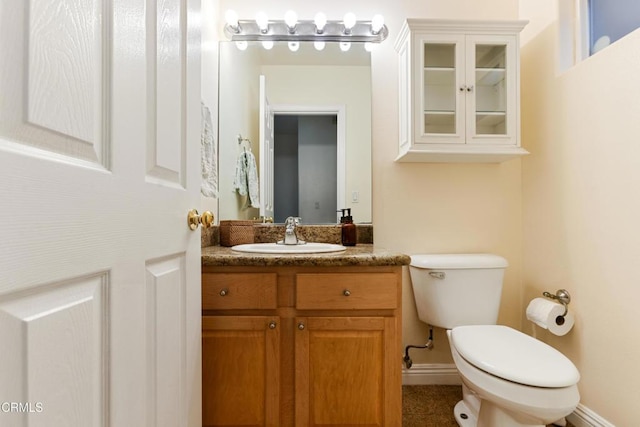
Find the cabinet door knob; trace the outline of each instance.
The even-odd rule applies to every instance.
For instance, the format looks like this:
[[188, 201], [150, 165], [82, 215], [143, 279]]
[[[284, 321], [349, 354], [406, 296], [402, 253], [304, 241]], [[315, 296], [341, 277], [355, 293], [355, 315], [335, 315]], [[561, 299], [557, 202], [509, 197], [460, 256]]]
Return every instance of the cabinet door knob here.
[[269, 326], [269, 329], [275, 329], [277, 325], [278, 324], [274, 321], [271, 321], [268, 326]]
[[219, 295], [223, 297], [227, 295], [229, 293], [228, 289], [222, 289], [219, 294]]
[[343, 292], [343, 295], [347, 297], [351, 295], [351, 292], [347, 289], [346, 288]]
[[465, 86], [463, 85], [464, 86], [460, 86], [459, 90], [460, 92], [464, 92], [465, 90]]
[[474, 88], [474, 86], [472, 85], [466, 88], [467, 92], [472, 92]]
[[298, 325], [298, 329], [300, 330], [304, 330], [305, 328], [305, 327], [304, 323], [300, 322]]

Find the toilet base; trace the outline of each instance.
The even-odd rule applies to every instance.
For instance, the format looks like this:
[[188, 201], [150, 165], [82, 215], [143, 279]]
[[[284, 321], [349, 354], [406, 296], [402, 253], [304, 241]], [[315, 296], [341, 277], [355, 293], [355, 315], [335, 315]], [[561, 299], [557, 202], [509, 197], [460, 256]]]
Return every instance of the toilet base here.
[[467, 406], [463, 399], [455, 405], [454, 409], [454, 413], [455, 419], [459, 427], [477, 427], [477, 420], [474, 414]]

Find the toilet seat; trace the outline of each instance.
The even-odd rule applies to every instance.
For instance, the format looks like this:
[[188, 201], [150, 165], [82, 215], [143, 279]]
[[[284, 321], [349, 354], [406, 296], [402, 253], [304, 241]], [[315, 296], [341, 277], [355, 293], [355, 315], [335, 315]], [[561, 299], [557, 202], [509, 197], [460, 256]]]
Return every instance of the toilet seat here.
[[477, 368], [503, 379], [525, 385], [550, 388], [567, 387], [577, 384], [580, 378], [579, 372], [573, 363], [564, 355], [552, 347], [544, 343], [514, 329], [501, 325], [469, 325], [456, 327], [451, 330], [451, 343], [459, 354], [469, 363]]

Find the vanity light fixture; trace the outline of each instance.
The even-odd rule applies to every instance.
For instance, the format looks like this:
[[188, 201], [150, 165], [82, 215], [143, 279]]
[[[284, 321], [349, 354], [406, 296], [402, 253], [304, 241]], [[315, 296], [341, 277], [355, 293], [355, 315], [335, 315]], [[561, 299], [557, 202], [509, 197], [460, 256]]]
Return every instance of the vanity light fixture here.
[[269, 20], [264, 12], [258, 13], [255, 20], [239, 20], [237, 14], [233, 11], [227, 11], [224, 31], [230, 41], [250, 41], [273, 42], [277, 41], [296, 42], [308, 41], [313, 42], [362, 43], [380, 43], [388, 37], [388, 30], [381, 15], [375, 15], [371, 21], [357, 20], [355, 15], [349, 11], [342, 20], [328, 20], [325, 14], [321, 12], [317, 13], [313, 20], [299, 20], [295, 12], [289, 10], [285, 15], [285, 20]]

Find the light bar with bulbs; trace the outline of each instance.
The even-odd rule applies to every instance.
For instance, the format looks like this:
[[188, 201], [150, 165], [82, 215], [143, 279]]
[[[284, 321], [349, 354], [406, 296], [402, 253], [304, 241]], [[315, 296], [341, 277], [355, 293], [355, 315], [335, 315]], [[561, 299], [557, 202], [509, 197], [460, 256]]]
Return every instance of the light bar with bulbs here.
[[323, 13], [318, 13], [313, 20], [298, 20], [294, 11], [288, 11], [285, 15], [285, 20], [269, 20], [266, 14], [260, 13], [256, 16], [256, 20], [239, 20], [237, 14], [231, 10], [226, 13], [226, 24], [224, 28], [225, 33], [229, 40], [239, 42], [257, 41], [268, 42], [280, 41], [293, 42], [307, 41], [320, 43], [327, 42], [350, 43], [380, 43], [388, 37], [388, 30], [381, 15], [375, 15], [371, 21], [358, 21], [353, 13], [347, 13], [342, 20], [327, 20]]

